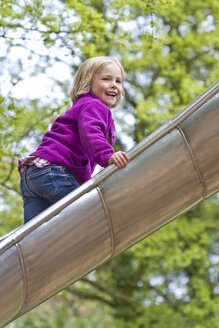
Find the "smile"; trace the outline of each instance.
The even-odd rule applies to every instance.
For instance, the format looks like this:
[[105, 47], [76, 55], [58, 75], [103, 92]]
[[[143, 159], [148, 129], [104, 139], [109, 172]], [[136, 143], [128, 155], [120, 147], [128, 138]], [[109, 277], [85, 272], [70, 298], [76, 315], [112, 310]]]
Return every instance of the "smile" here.
[[116, 97], [117, 95], [117, 93], [113, 92], [106, 92], [105, 94], [108, 96]]

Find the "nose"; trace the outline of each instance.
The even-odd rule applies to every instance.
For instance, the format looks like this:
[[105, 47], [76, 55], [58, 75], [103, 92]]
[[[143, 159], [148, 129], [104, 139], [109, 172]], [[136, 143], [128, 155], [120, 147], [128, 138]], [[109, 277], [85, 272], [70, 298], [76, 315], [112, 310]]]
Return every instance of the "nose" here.
[[112, 88], [116, 88], [116, 82], [113, 80], [112, 80], [110, 85]]

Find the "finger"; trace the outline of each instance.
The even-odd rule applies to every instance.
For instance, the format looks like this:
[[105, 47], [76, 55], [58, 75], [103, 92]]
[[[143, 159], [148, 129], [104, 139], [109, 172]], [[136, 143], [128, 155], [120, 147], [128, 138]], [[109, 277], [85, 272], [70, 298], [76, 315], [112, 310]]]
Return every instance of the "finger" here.
[[117, 152], [119, 153], [120, 157], [120, 158], [124, 159], [126, 163], [129, 161], [129, 158], [127, 153], [122, 151]]
[[117, 160], [119, 164], [119, 167], [124, 168], [127, 164], [127, 160], [122, 153], [118, 153]]
[[119, 157], [117, 155], [114, 159], [114, 164], [120, 168], [122, 168], [122, 164], [123, 165]]
[[129, 159], [128, 155], [124, 152], [121, 152], [120, 157], [124, 165], [126, 166], [129, 160]]
[[129, 161], [129, 157], [127, 153], [126, 152], [122, 152], [123, 156], [126, 160], [127, 163]]
[[118, 157], [116, 153], [114, 153], [111, 157], [109, 163], [110, 164], [114, 164], [119, 167], [120, 167], [120, 165]]
[[119, 152], [114, 153], [111, 157], [109, 161], [109, 164], [114, 164], [118, 167], [120, 168], [124, 168], [127, 164], [129, 160], [128, 156], [125, 152], [121, 151], [117, 151]]
[[111, 163], [117, 165], [115, 166], [121, 167], [121, 164], [120, 159], [117, 153], [113, 153], [115, 154], [111, 157]]

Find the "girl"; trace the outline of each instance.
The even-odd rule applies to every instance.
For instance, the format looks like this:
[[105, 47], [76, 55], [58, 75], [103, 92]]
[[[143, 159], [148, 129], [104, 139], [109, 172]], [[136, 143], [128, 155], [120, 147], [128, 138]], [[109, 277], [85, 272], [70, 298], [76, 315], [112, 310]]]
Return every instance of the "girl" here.
[[76, 74], [74, 84], [70, 94], [72, 99], [73, 105], [64, 115], [58, 117], [54, 122], [50, 130], [44, 136], [40, 145], [37, 150], [25, 158], [19, 160], [18, 168], [21, 175], [20, 189], [24, 205], [24, 221], [25, 223], [44, 210], [75, 189], [90, 178], [96, 164], [105, 167], [110, 164], [114, 164], [123, 169], [128, 163], [128, 156], [124, 151], [115, 152], [112, 146], [115, 142], [115, 129], [110, 109], [114, 108], [120, 101], [122, 97], [122, 85], [125, 75], [124, 71], [120, 63], [115, 59], [108, 57], [95, 57], [85, 61], [79, 68]]

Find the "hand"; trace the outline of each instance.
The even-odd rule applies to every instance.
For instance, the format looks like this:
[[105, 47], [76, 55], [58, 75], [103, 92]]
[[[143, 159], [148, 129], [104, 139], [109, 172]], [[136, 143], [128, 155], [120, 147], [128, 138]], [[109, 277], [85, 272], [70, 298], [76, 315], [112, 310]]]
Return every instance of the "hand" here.
[[119, 152], [115, 152], [110, 158], [108, 162], [108, 164], [114, 164], [120, 168], [124, 168], [128, 163], [129, 162], [129, 158], [127, 154], [128, 153], [126, 153], [122, 151], [117, 151]]

